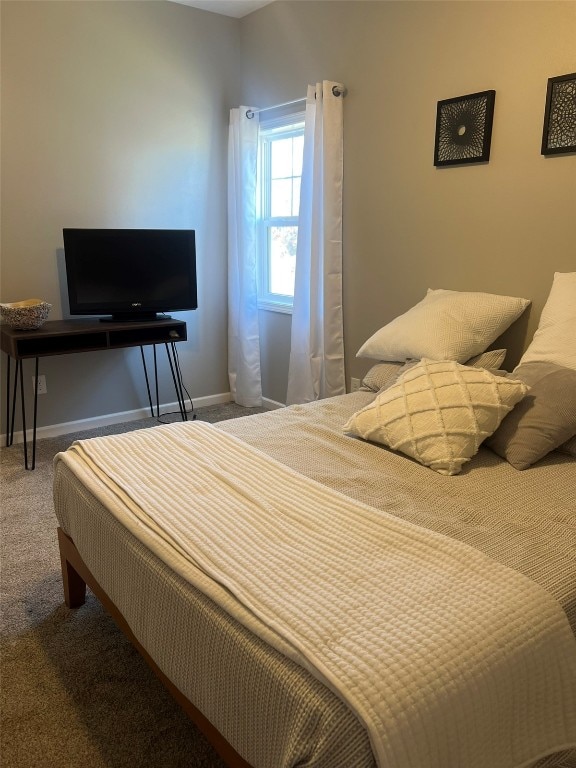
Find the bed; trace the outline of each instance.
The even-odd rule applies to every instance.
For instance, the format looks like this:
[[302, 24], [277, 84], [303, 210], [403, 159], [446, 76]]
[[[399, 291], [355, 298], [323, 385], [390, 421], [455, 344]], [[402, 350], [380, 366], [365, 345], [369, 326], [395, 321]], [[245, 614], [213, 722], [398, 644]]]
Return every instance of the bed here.
[[78, 443], [55, 460], [54, 493], [66, 604], [81, 605], [88, 583], [179, 701], [233, 768], [358, 768], [528, 766], [567, 768], [576, 764], [576, 461], [570, 453], [554, 449], [524, 472], [482, 444], [454, 475], [435, 471], [399, 450], [353, 435], [343, 427], [393, 389], [385, 386], [212, 425], [187, 422]]

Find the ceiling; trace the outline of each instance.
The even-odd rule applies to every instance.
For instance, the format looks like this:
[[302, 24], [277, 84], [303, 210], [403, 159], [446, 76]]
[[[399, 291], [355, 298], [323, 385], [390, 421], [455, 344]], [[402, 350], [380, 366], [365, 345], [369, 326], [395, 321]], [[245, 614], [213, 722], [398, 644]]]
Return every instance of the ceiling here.
[[233, 17], [240, 18], [262, 7], [274, 2], [274, 0], [171, 0], [174, 2], [217, 13]]

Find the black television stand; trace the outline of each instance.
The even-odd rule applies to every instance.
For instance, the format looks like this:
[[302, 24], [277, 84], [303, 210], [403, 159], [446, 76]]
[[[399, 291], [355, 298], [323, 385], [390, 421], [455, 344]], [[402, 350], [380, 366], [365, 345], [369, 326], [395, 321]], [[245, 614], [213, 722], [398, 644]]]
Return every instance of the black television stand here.
[[[159, 416], [159, 402], [156, 345], [164, 344], [171, 371], [180, 413], [183, 421], [187, 420], [183, 385], [177, 363], [175, 343], [187, 340], [187, 327], [184, 321], [164, 318], [137, 322], [110, 322], [105, 326], [98, 320], [62, 320], [48, 321], [37, 330], [18, 330], [2, 325], [0, 329], [0, 346], [7, 356], [6, 391], [6, 446], [12, 445], [14, 434], [14, 419], [17, 395], [19, 390], [21, 406], [25, 469], [34, 469], [35, 462], [39, 358], [43, 357], [100, 350], [140, 347], [151, 416]], [[35, 359], [35, 382], [32, 436], [32, 461], [29, 467], [28, 458], [23, 361], [29, 358]], [[153, 346], [156, 407], [155, 415], [147, 368], [143, 346]], [[15, 360], [15, 374], [11, 382], [11, 360]]]

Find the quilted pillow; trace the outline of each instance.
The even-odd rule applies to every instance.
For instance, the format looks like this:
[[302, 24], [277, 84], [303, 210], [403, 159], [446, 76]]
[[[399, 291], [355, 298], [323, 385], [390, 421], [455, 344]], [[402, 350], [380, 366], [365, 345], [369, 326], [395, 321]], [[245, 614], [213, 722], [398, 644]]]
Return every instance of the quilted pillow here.
[[459, 474], [463, 465], [476, 454], [482, 441], [494, 432], [502, 420], [525, 395], [529, 389], [523, 382], [495, 375], [482, 368], [470, 368], [452, 361], [436, 361], [424, 359], [400, 376], [396, 384], [377, 395], [372, 403], [355, 413], [343, 427], [345, 433], [388, 446], [409, 456], [443, 475]]
[[[367, 373], [362, 381], [361, 389], [377, 392], [384, 387], [391, 386], [397, 379], [409, 367], [411, 367], [419, 361], [408, 361], [404, 364], [396, 361], [383, 361], [373, 366]], [[498, 349], [485, 352], [472, 358], [465, 363], [468, 366], [483, 368], [496, 369], [500, 368], [505, 358], [507, 349]]]
[[538, 328], [535, 333], [531, 343], [521, 359], [519, 365], [536, 361], [547, 361], [576, 370], [576, 272], [569, 273], [555, 273], [551, 290], [541, 315]]
[[531, 301], [525, 299], [484, 293], [429, 289], [423, 300], [379, 330], [365, 342], [357, 353], [357, 357], [365, 357], [378, 360], [395, 361], [426, 358], [462, 362], [482, 352], [519, 317]]
[[533, 362], [517, 366], [512, 376], [519, 379], [530, 386], [530, 392], [504, 420], [494, 434], [486, 441], [486, 445], [517, 469], [524, 470], [564, 443], [568, 439], [576, 435], [576, 370], [544, 362]]

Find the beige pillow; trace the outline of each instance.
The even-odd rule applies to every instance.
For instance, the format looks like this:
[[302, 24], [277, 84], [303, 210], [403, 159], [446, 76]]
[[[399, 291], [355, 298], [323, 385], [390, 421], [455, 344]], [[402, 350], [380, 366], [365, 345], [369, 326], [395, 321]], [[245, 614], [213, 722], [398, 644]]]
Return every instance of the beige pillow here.
[[466, 366], [491, 369], [500, 369], [505, 359], [507, 353], [507, 349], [497, 349], [495, 350], [489, 350], [478, 355], [468, 360], [465, 364]]
[[557, 448], [557, 451], [571, 456], [576, 458], [576, 433], [574, 436], [564, 443]]
[[519, 365], [530, 362], [543, 361], [552, 362], [569, 368], [576, 369], [576, 272], [569, 273], [555, 273], [552, 286], [541, 316], [538, 327], [531, 343], [521, 359]]
[[533, 362], [517, 366], [512, 376], [530, 386], [530, 392], [506, 417], [493, 435], [486, 440], [486, 445], [517, 469], [524, 470], [538, 461], [576, 434], [576, 370], [545, 362]]
[[365, 391], [367, 390], [377, 392], [384, 387], [391, 386], [404, 371], [405, 363], [397, 361], [383, 361], [371, 367], [364, 377], [361, 383], [361, 389]]
[[429, 289], [423, 300], [379, 330], [364, 343], [356, 356], [387, 361], [400, 361], [425, 358], [463, 362], [482, 352], [519, 317], [531, 301], [525, 299], [484, 293]]
[[[414, 365], [419, 361], [414, 361], [408, 361], [404, 364], [396, 361], [384, 361], [372, 366], [362, 381], [361, 390], [378, 392], [383, 388], [392, 385], [403, 372]], [[504, 361], [507, 351], [506, 349], [485, 351], [464, 363], [468, 366], [492, 369], [499, 369]]]
[[453, 361], [436, 361], [424, 359], [400, 376], [396, 384], [377, 395], [372, 403], [354, 414], [343, 427], [345, 433], [388, 446], [413, 458], [441, 474], [452, 475], [459, 473], [463, 465], [476, 454], [482, 441], [496, 430], [502, 420], [525, 395], [529, 389], [523, 382], [492, 374], [487, 369], [466, 367]]

